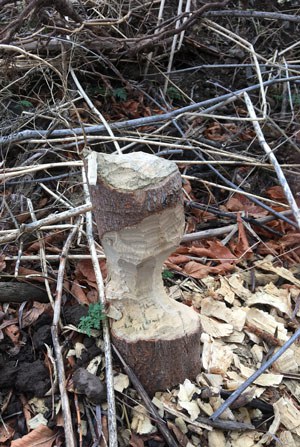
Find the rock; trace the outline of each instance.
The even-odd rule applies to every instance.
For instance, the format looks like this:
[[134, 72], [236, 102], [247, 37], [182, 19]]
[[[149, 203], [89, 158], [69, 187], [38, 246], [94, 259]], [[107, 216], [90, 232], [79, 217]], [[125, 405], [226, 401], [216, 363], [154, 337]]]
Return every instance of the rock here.
[[106, 389], [105, 387], [98, 377], [92, 374], [83, 368], [78, 368], [73, 375], [73, 380], [75, 391], [79, 394], [85, 394], [88, 399], [94, 404], [98, 405], [106, 400]]

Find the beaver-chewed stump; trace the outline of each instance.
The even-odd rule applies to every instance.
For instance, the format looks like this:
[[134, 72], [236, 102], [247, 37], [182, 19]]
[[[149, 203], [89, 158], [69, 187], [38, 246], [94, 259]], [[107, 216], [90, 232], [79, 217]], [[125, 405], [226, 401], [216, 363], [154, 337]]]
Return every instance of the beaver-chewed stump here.
[[194, 310], [172, 299], [167, 295], [162, 280], [162, 266], [165, 259], [179, 244], [183, 234], [184, 216], [180, 174], [175, 163], [141, 152], [125, 155], [91, 154], [88, 167], [92, 202], [99, 234], [107, 259], [109, 278], [106, 288], [107, 300], [119, 310], [121, 316], [119, 320], [111, 322], [111, 330], [113, 341], [125, 360], [133, 370], [150, 395], [181, 383], [187, 378], [194, 379], [200, 370], [200, 324], [198, 315]]

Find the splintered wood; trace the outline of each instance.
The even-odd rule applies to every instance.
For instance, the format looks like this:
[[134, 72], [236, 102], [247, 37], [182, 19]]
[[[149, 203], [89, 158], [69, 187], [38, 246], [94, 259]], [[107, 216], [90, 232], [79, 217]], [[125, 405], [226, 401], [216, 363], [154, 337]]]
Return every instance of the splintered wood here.
[[176, 385], [186, 378], [195, 378], [200, 371], [200, 323], [198, 314], [192, 309], [170, 298], [165, 291], [161, 275], [162, 265], [168, 256], [180, 243], [184, 228], [184, 214], [181, 187], [181, 178], [175, 163], [144, 153], [134, 153], [127, 155], [116, 155], [95, 154], [87, 169], [91, 176], [90, 188], [95, 217], [101, 242], [107, 258], [108, 274], [109, 279], [106, 289], [107, 300], [117, 310], [118, 320], [111, 320], [111, 326], [113, 341], [149, 393]]

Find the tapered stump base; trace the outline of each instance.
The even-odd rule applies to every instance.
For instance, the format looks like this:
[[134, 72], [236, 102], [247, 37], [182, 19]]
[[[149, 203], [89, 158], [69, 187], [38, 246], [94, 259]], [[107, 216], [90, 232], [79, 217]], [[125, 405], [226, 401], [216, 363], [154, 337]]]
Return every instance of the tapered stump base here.
[[195, 379], [200, 370], [199, 333], [198, 331], [173, 340], [139, 340], [133, 342], [117, 337], [112, 333], [113, 342], [126, 362], [132, 369], [143, 385], [148, 394], [152, 396], [159, 390], [164, 390], [176, 386], [187, 378], [191, 380]]

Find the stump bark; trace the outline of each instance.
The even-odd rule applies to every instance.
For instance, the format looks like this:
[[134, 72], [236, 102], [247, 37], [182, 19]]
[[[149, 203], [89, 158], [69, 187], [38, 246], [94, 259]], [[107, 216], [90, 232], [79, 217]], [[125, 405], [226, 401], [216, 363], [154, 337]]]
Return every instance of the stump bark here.
[[[93, 154], [89, 161], [88, 176], [91, 180], [90, 188], [95, 217], [101, 242], [107, 258], [109, 278], [106, 288], [107, 299], [119, 310], [121, 317], [118, 321], [111, 321], [111, 332], [113, 341], [125, 360], [134, 371], [149, 394], [174, 386], [188, 378], [193, 379], [200, 372], [200, 324], [198, 315], [194, 310], [170, 298], [165, 291], [161, 275], [163, 262], [179, 244], [183, 234], [184, 224], [184, 214], [181, 189], [181, 177], [176, 165], [172, 162], [140, 152], [126, 155]], [[95, 174], [97, 168], [97, 180]]]

